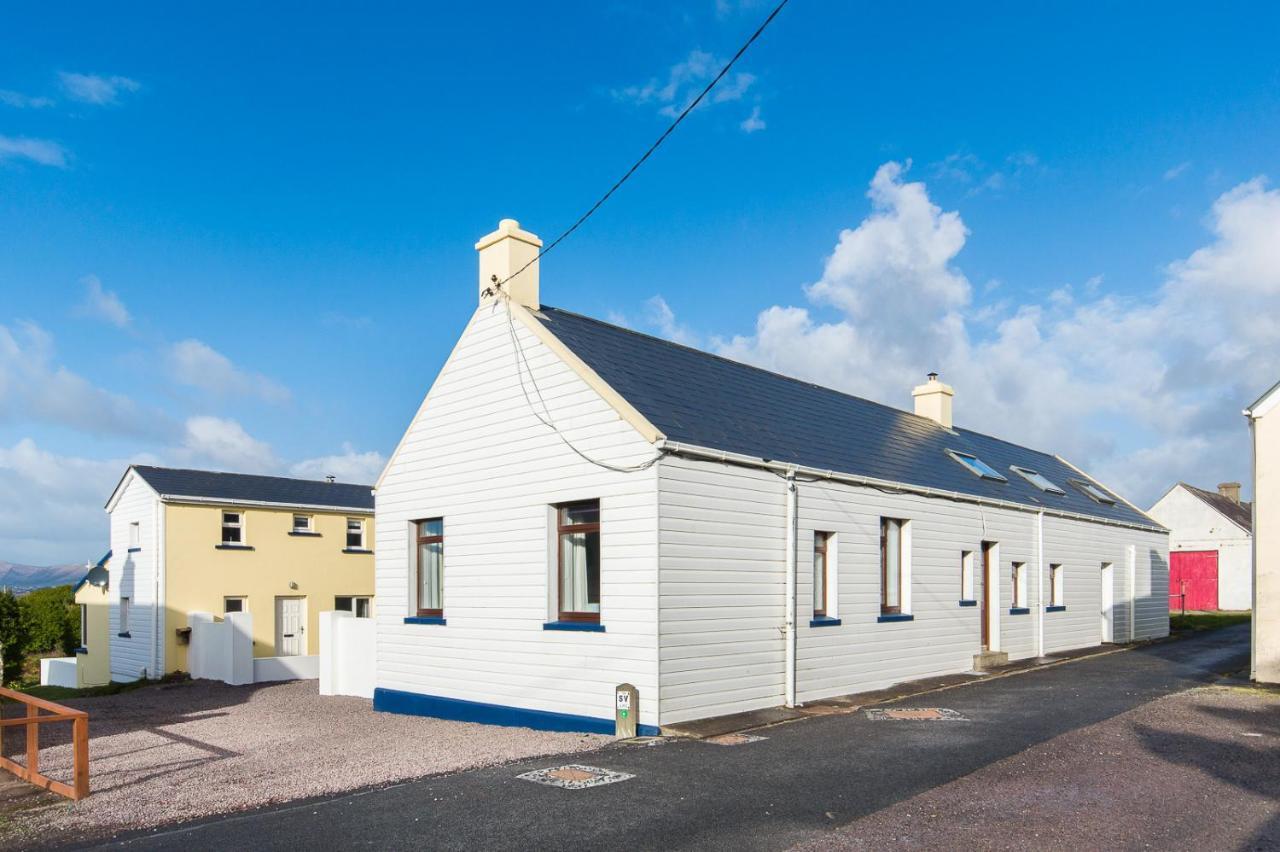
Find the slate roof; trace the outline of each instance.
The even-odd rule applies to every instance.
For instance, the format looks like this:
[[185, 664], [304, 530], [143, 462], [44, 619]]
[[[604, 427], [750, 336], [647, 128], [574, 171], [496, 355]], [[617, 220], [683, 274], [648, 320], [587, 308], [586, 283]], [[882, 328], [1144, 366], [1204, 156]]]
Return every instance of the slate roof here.
[[1238, 503], [1214, 491], [1210, 491], [1192, 486], [1184, 482], [1179, 484], [1208, 505], [1246, 531], [1252, 534], [1252, 504], [1245, 501]]
[[[965, 429], [948, 430], [929, 419], [837, 391], [784, 376], [556, 308], [543, 306], [539, 313], [545, 326], [671, 441], [804, 466], [1131, 523], [1159, 527], [1153, 520], [1118, 499], [1114, 505], [1099, 504], [1069, 483], [1069, 479], [1093, 482], [1054, 456]], [[947, 449], [977, 456], [1009, 479], [1006, 483], [979, 478], [946, 454]], [[1034, 469], [1065, 491], [1063, 495], [1043, 492], [1009, 469], [1011, 464]]]
[[373, 486], [267, 476], [133, 465], [133, 469], [162, 497], [189, 497], [218, 500], [268, 503], [290, 506], [312, 506], [339, 509], [357, 509], [372, 512], [374, 508]]

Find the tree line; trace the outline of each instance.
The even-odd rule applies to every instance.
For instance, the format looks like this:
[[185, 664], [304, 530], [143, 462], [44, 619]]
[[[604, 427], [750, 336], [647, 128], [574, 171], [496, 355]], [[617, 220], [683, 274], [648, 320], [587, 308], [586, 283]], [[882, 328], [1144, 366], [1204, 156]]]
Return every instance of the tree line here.
[[71, 584], [53, 587], [37, 589], [19, 597], [7, 589], [0, 592], [0, 652], [3, 656], [2, 677], [4, 685], [14, 684], [21, 679], [24, 663], [28, 654], [41, 654], [58, 650], [70, 657], [81, 644], [79, 610], [75, 603]]

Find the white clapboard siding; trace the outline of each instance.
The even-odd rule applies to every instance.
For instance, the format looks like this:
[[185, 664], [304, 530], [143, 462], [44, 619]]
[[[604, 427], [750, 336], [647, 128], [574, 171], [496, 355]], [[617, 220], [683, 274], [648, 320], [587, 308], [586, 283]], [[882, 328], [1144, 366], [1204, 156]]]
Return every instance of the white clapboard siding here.
[[[980, 607], [961, 605], [961, 552], [971, 550], [980, 594], [982, 541], [997, 543], [993, 575], [999, 584], [995, 645], [1015, 660], [1036, 655], [1039, 620], [1044, 618], [1046, 652], [1100, 644], [1101, 564], [1114, 563], [1116, 640], [1128, 639], [1128, 549], [1140, 554], [1135, 569], [1139, 639], [1168, 632], [1163, 599], [1149, 592], [1167, 582], [1167, 539], [1162, 534], [1047, 516], [1044, 520], [1044, 555], [1038, 553], [1036, 514], [829, 482], [798, 484], [797, 595], [797, 697], [800, 702], [880, 688], [911, 679], [969, 670], [980, 647]], [[659, 473], [661, 721], [667, 724], [782, 704], [784, 691], [785, 543], [785, 484], [775, 472], [668, 456]], [[911, 621], [880, 622], [880, 518], [909, 520]], [[813, 532], [834, 533], [828, 580], [831, 590], [827, 616], [840, 619], [839, 626], [813, 626]], [[1049, 563], [1064, 564], [1067, 610], [1047, 614]], [[1011, 613], [1013, 563], [1025, 563], [1026, 613]], [[1037, 570], [1044, 561], [1043, 587], [1037, 586]]]
[[[145, 669], [149, 677], [156, 677], [163, 669], [163, 660], [156, 655], [164, 629], [163, 610], [160, 614], [160, 630], [156, 630], [157, 565], [162, 545], [158, 521], [159, 500], [154, 491], [131, 470], [122, 492], [110, 515], [109, 610], [108, 618], [111, 679], [119, 681], [137, 680]], [[130, 597], [129, 638], [120, 637], [120, 600], [121, 596]], [[130, 553], [130, 525], [133, 521], [140, 524], [140, 549]]]
[[[474, 315], [390, 463], [376, 496], [377, 685], [383, 688], [507, 706], [612, 719], [614, 686], [628, 681], [640, 689], [640, 723], [657, 725], [657, 520], [656, 466], [639, 472], [614, 472], [585, 461], [533, 415], [530, 404], [546, 408], [564, 436], [585, 454], [621, 467], [645, 462], [656, 452], [585, 382], [518, 322], [511, 325], [502, 307], [483, 307]], [[599, 498], [601, 506], [603, 633], [543, 630], [543, 624], [555, 617], [554, 503]], [[444, 518], [444, 626], [404, 623], [416, 610], [411, 538], [413, 520]], [[511, 335], [514, 328], [537, 383], [520, 385]]]

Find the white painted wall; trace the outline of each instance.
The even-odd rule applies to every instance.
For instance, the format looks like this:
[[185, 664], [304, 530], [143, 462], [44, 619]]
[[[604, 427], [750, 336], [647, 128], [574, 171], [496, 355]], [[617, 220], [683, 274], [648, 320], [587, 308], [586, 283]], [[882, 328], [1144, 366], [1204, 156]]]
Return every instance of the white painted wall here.
[[255, 682], [255, 668], [253, 654], [252, 614], [248, 612], [230, 613], [218, 620], [209, 612], [193, 612], [188, 615], [188, 623], [191, 628], [188, 662], [191, 678], [219, 680], [236, 686]]
[[[134, 681], [146, 670], [148, 677], [156, 677], [158, 672], [163, 672], [163, 612], [159, 613], [160, 629], [156, 630], [157, 584], [157, 568], [160, 550], [163, 545], [159, 519], [161, 515], [158, 495], [139, 477], [130, 470], [110, 519], [111, 579], [108, 592], [109, 607], [108, 624], [112, 681]], [[128, 638], [120, 636], [120, 599], [124, 595], [131, 599]], [[130, 522], [140, 523], [140, 544], [138, 550], [130, 551]]]
[[[657, 492], [655, 468], [629, 474], [606, 470], [584, 461], [533, 416], [517, 377], [511, 326], [501, 304], [478, 308], [389, 464], [376, 496], [377, 687], [493, 704], [613, 719], [613, 686], [628, 681], [640, 689], [641, 724], [657, 724]], [[567, 438], [584, 452], [621, 466], [645, 462], [655, 451], [601, 397], [517, 321], [514, 327], [531, 366], [541, 398]], [[543, 630], [553, 615], [553, 504], [592, 497], [601, 501], [602, 547], [602, 633]], [[444, 626], [404, 623], [415, 611], [411, 540], [413, 520], [444, 518]], [[526, 385], [536, 405], [539, 395]]]
[[319, 691], [321, 695], [351, 695], [372, 698], [376, 679], [376, 622], [369, 618], [356, 618], [350, 612], [330, 611], [320, 613], [319, 628], [320, 632], [319, 679]]
[[1148, 514], [1170, 529], [1170, 551], [1218, 551], [1218, 582], [1219, 608], [1227, 610], [1249, 610], [1252, 605], [1252, 562], [1253, 540], [1250, 534], [1181, 486], [1175, 486], [1152, 507]]
[[40, 686], [55, 686], [76, 689], [78, 685], [75, 656], [64, 658], [43, 658], [40, 662]]

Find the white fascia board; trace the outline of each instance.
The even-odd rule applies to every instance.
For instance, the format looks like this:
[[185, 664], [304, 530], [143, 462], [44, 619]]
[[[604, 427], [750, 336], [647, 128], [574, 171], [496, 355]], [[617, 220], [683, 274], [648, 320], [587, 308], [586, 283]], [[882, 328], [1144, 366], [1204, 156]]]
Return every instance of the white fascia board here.
[[141, 482], [156, 497], [160, 496], [141, 475], [136, 472], [133, 465], [129, 465], [104, 507], [105, 511], [109, 514], [113, 512], [128, 485], [135, 480]]
[[196, 496], [163, 494], [158, 496], [163, 503], [239, 507], [251, 506], [271, 508], [292, 509], [326, 512], [337, 514], [354, 514], [372, 516], [374, 512], [370, 508], [294, 503], [284, 503], [268, 501], [244, 500], [202, 497]]
[[1243, 411], [1244, 415], [1252, 419], [1256, 419], [1266, 414], [1280, 404], [1280, 382], [1274, 385], [1250, 406]]

